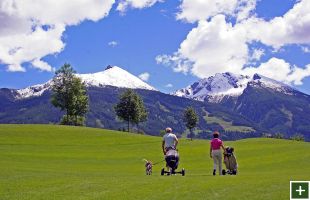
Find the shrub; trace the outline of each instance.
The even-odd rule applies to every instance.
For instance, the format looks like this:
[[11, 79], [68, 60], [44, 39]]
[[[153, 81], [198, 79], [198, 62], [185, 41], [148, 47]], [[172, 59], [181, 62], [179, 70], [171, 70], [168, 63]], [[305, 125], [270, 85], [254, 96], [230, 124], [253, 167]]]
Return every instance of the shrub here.
[[267, 133], [263, 133], [262, 136], [264, 138], [272, 138], [272, 134]]
[[85, 126], [85, 117], [79, 116], [73, 116], [69, 115], [67, 118], [67, 115], [64, 115], [61, 120], [60, 124], [63, 125], [68, 125], [81, 126]]

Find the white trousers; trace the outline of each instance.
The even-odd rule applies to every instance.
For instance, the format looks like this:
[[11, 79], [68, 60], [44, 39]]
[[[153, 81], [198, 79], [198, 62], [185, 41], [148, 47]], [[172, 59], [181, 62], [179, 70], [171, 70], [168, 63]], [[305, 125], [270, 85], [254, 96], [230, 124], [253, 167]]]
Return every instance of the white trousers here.
[[216, 150], [212, 150], [212, 156], [214, 163], [214, 170], [218, 169], [217, 168], [219, 169], [219, 173], [222, 174], [222, 153], [220, 149]]

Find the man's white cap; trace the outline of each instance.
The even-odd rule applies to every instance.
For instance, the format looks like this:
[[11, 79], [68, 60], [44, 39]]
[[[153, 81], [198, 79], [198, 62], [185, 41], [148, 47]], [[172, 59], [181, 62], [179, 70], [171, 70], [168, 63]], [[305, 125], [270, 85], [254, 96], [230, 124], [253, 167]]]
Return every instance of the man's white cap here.
[[172, 132], [172, 128], [168, 127], [165, 129], [167, 133], [171, 133]]

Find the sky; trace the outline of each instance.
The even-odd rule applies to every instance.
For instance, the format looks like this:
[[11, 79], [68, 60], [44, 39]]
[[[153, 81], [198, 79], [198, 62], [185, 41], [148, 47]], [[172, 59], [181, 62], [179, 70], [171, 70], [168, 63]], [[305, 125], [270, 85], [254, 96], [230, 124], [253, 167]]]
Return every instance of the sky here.
[[70, 63], [78, 73], [91, 73], [103, 71], [107, 65], [116, 65], [139, 77], [159, 90], [165, 92], [171, 92], [189, 85], [198, 80], [219, 73], [228, 72], [251, 75], [258, 73], [290, 85], [310, 95], [310, 0], [115, 0], [68, 0], [64, 1], [46, 0], [0, 0], [0, 88], [22, 88], [32, 85], [46, 82], [53, 77], [55, 70], [59, 69], [64, 63]]

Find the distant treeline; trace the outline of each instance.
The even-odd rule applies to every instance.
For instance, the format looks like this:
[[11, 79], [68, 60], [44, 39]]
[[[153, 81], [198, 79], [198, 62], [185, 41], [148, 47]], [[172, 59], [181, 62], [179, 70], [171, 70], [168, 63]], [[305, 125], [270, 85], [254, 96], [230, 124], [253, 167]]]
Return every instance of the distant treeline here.
[[[231, 131], [227, 131], [223, 130], [221, 132], [220, 130], [220, 135], [221, 139], [226, 140], [237, 140], [247, 138], [254, 138], [261, 137], [262, 135], [262, 133], [256, 131], [248, 132]], [[195, 134], [194, 138], [199, 139], [211, 139], [212, 137], [212, 131], [200, 131], [199, 133]]]

